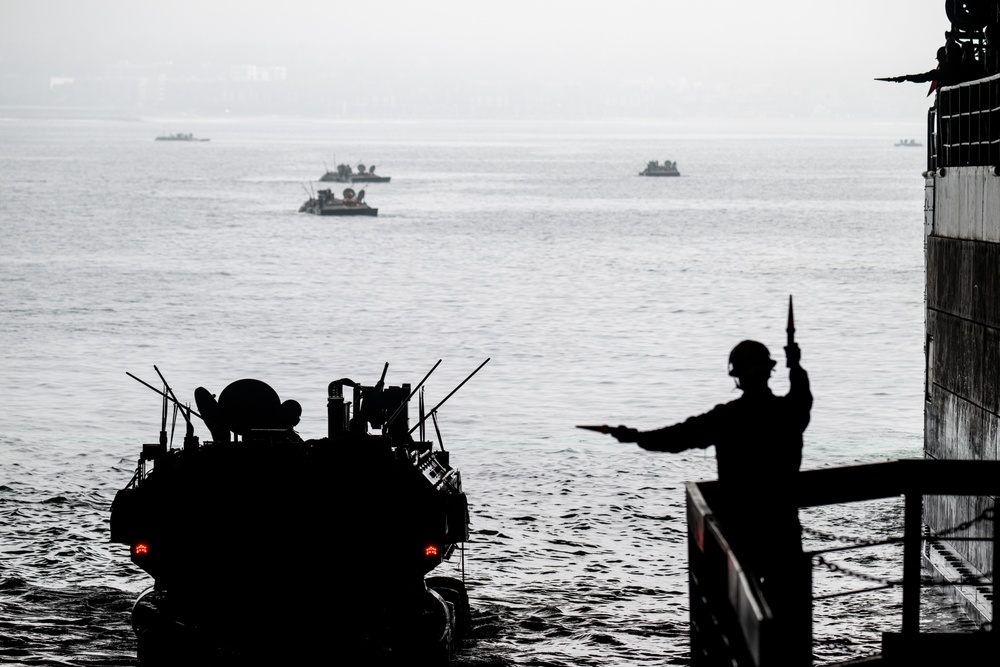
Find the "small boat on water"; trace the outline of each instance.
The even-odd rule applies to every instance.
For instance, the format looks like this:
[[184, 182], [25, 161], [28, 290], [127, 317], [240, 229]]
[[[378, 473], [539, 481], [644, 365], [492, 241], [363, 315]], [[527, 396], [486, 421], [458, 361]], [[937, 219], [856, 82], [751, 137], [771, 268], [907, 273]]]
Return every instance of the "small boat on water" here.
[[922, 144], [913, 139], [902, 139], [894, 145], [897, 147], [921, 147]]
[[[163, 397], [161, 429], [157, 443], [142, 445], [135, 474], [113, 500], [110, 523], [111, 542], [129, 546], [130, 561], [154, 578], [154, 586], [140, 595], [131, 614], [142, 665], [324, 664], [346, 658], [351, 664], [446, 665], [456, 642], [470, 629], [469, 599], [462, 578], [427, 575], [469, 540], [469, 511], [459, 471], [452, 467], [438, 428], [438, 408], [488, 362], [489, 358], [432, 409], [425, 411], [423, 385], [440, 362], [415, 386], [385, 386], [387, 363], [378, 382], [368, 387], [345, 377], [329, 383], [324, 399], [328, 425], [322, 438], [304, 440], [294, 430], [303, 411], [297, 400], [284, 400], [268, 383], [248, 378], [229, 383], [217, 396], [201, 386], [193, 392], [198, 411], [181, 404], [157, 368], [164, 390], [128, 374]], [[182, 448], [173, 448], [166, 431], [169, 403], [187, 424]], [[200, 442], [192, 418], [200, 418], [211, 434], [211, 441]], [[419, 393], [419, 422], [411, 426], [408, 403]], [[438, 442], [424, 440], [431, 419]]]
[[194, 142], [207, 142], [211, 140], [207, 138], [196, 138], [192, 133], [176, 133], [172, 134], [169, 134], [157, 136], [154, 140], [159, 141], [171, 141]]
[[343, 192], [343, 199], [336, 198], [331, 189], [320, 189], [300, 207], [299, 211], [316, 215], [333, 216], [377, 216], [379, 209], [371, 207], [364, 201], [365, 193], [363, 189], [356, 192], [351, 188], [346, 188]]
[[374, 165], [367, 167], [363, 164], [357, 164], [357, 172], [353, 171], [352, 166], [345, 164], [339, 164], [335, 172], [327, 169], [325, 173], [321, 176], [319, 180], [325, 182], [360, 183], [386, 183], [390, 182], [391, 177], [385, 176], [377, 176], [375, 172], [376, 167]]
[[680, 176], [680, 172], [677, 168], [677, 163], [665, 160], [663, 166], [657, 160], [649, 161], [645, 169], [638, 174], [641, 176], [651, 176], [655, 177], [674, 176]]

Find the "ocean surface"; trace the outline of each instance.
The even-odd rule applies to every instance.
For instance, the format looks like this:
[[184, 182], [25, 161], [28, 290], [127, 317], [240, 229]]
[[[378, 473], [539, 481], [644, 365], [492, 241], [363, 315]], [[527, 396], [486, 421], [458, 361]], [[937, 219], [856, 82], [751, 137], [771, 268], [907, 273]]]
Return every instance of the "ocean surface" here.
[[[474, 531], [463, 560], [476, 629], [456, 658], [457, 665], [683, 665], [688, 663], [684, 481], [714, 478], [713, 450], [658, 455], [573, 426], [580, 424], [626, 424], [645, 429], [672, 423], [739, 396], [726, 372], [728, 352], [742, 338], [759, 339], [780, 359], [771, 387], [787, 392], [782, 353], [788, 295], [794, 294], [797, 333], [816, 400], [804, 451], [804, 469], [921, 456], [923, 369], [923, 149], [894, 147], [900, 137], [923, 137], [921, 125], [699, 126], [645, 122], [339, 122], [302, 119], [83, 121], [0, 118], [0, 663], [34, 665], [136, 665], [135, 640], [128, 621], [132, 601], [152, 580], [129, 562], [127, 547], [109, 543], [110, 501], [132, 476], [142, 443], [157, 441], [161, 398], [126, 375], [126, 371], [158, 386], [154, 363], [184, 401], [201, 385], [217, 393], [235, 379], [257, 377], [304, 406], [298, 431], [305, 439], [326, 435], [326, 384], [341, 377], [373, 384], [388, 361], [388, 384], [416, 383], [441, 359], [425, 388], [429, 406], [441, 400], [487, 358], [490, 362], [440, 409], [440, 431], [469, 496]], [[834, 567], [814, 569], [815, 662], [822, 664], [879, 652], [880, 633], [901, 627], [900, 589], [881, 585], [901, 578], [901, 549], [888, 546], [827, 554]], [[891, 500], [803, 511], [807, 549], [901, 535], [901, 502]], [[378, 218], [320, 218], [296, 212], [324, 170], [341, 162], [373, 164], [393, 181], [365, 188]], [[968, 623], [938, 593], [927, 591], [923, 624], [948, 630]], [[651, 159], [678, 161], [680, 178], [638, 178]], [[210, 143], [155, 142], [163, 132], [192, 132]], [[462, 577], [457, 559], [437, 572]], [[355, 573], [372, 577], [361, 553]]]

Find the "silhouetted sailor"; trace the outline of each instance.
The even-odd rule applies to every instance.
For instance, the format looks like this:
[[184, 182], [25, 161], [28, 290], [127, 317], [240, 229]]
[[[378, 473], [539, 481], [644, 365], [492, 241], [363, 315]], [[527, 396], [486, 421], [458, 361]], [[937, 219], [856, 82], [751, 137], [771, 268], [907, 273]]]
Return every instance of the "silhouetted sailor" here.
[[936, 86], [945, 86], [957, 84], [963, 81], [960, 62], [956, 62], [948, 57], [948, 48], [943, 46], [938, 49], [936, 57], [938, 62], [937, 68], [921, 73], [882, 78], [877, 80], [896, 82], [936, 82]]
[[646, 450], [675, 452], [715, 445], [719, 480], [730, 495], [777, 506], [792, 506], [783, 499], [800, 466], [803, 443], [802, 435], [809, 422], [812, 399], [807, 372], [800, 366], [800, 349], [794, 342], [786, 348], [790, 379], [790, 392], [785, 396], [775, 396], [767, 384], [775, 364], [766, 347], [757, 341], [744, 340], [733, 349], [729, 358], [729, 375], [736, 379], [736, 386], [744, 392], [740, 398], [674, 425], [651, 431], [641, 431], [623, 426], [609, 430], [619, 441], [637, 443]]
[[960, 62], [962, 47], [956, 40], [956, 34], [952, 31], [949, 30], [944, 32], [945, 40], [945, 44], [943, 48], [945, 49], [947, 57], [950, 62]]
[[959, 76], [962, 81], [970, 81], [982, 78], [986, 75], [986, 70], [983, 63], [977, 56], [977, 49], [970, 43], [965, 43], [961, 48], [961, 57], [959, 67]]
[[946, 32], [947, 44], [938, 49], [936, 56], [938, 63], [937, 68], [923, 73], [881, 78], [875, 80], [895, 82], [932, 82], [931, 93], [936, 87], [952, 85], [981, 78], [994, 72], [991, 62], [993, 56], [988, 49], [982, 53], [970, 42], [959, 45], [953, 38], [950, 32]]
[[606, 429], [621, 442], [636, 442], [646, 450], [672, 452], [715, 445], [721, 498], [712, 506], [728, 541], [746, 570], [757, 577], [777, 620], [794, 623], [808, 621], [809, 583], [808, 564], [803, 558], [797, 503], [792, 494], [802, 455], [803, 433], [808, 424], [813, 400], [806, 371], [800, 365], [800, 349], [793, 341], [785, 349], [791, 385], [787, 396], [776, 396], [767, 385], [775, 364], [766, 347], [757, 341], [743, 340], [733, 349], [729, 358], [729, 373], [743, 393], [741, 397], [679, 423], [655, 430], [641, 431], [624, 426]]
[[985, 42], [983, 48], [983, 66], [987, 76], [1000, 73], [1000, 41], [997, 36], [1000, 36], [1000, 24], [993, 24], [985, 27], [983, 31]]

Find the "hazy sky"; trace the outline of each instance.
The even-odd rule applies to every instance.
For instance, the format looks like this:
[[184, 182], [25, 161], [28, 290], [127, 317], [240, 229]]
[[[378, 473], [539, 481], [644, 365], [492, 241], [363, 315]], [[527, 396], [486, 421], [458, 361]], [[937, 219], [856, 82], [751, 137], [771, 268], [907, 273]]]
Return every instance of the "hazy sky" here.
[[51, 75], [79, 75], [80, 68], [127, 60], [133, 63], [245, 63], [286, 66], [297, 76], [358, 75], [370, 80], [404, 78], [412, 85], [436, 80], [522, 82], [555, 80], [604, 85], [615, 80], [653, 80], [691, 86], [723, 87], [763, 96], [778, 88], [813, 96], [872, 96], [912, 106], [916, 114], [927, 106], [924, 86], [872, 82], [873, 77], [925, 71], [934, 67], [934, 54], [948, 25], [943, 0], [843, 0], [832, 2], [718, 0], [711, 2], [669, 0], [601, 2], [551, 0], [488, 2], [373, 0], [369, 2], [283, 0], [169, 0], [165, 2], [113, 0], [0, 0], [0, 62], [8, 72], [24, 67], [42, 68]]

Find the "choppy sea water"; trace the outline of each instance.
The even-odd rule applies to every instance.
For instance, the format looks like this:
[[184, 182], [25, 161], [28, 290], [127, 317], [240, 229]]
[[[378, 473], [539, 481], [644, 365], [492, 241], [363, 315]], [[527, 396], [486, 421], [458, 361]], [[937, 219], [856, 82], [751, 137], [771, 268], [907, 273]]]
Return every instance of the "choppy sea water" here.
[[[759, 338], [780, 358], [788, 294], [795, 296], [797, 335], [816, 399], [804, 454], [805, 469], [921, 456], [923, 359], [922, 150], [893, 147], [899, 136], [921, 136], [919, 124], [798, 133], [640, 123], [332, 122], [301, 120], [171, 120], [169, 129], [212, 138], [206, 143], [153, 142], [162, 122], [0, 120], [0, 399], [0, 663], [73, 665], [136, 664], [129, 605], [152, 580], [128, 561], [127, 547], [108, 543], [109, 502], [132, 475], [141, 442], [155, 442], [160, 428], [160, 398], [125, 375], [129, 371], [156, 385], [155, 363], [184, 400], [199, 385], [216, 392], [243, 376], [260, 378], [303, 405], [302, 437], [325, 435], [325, 391], [329, 381], [346, 376], [370, 385], [389, 361], [388, 383], [416, 382], [442, 358], [426, 389], [432, 406], [488, 357], [490, 362], [440, 410], [440, 430], [472, 503], [473, 536], [463, 564], [474, 611], [475, 637], [458, 652], [458, 665], [687, 665], [687, 585], [683, 483], [715, 477], [712, 451], [658, 456], [573, 427], [584, 422], [659, 427], [737, 397], [725, 370], [728, 352], [741, 338]], [[878, 652], [881, 632], [900, 628], [900, 592], [890, 588], [816, 601], [815, 660], [820, 664]], [[378, 218], [320, 218], [296, 213], [321, 173], [339, 162], [373, 164], [393, 181], [366, 188]], [[900, 535], [902, 506], [890, 500], [802, 512], [812, 549], [832, 535], [846, 542]], [[822, 597], [901, 577], [901, 551], [883, 546], [830, 557], [841, 569], [815, 571], [814, 594]], [[923, 623], [948, 629], [965, 623], [950, 604], [928, 591]], [[677, 160], [682, 177], [655, 179], [635, 176], [651, 158]], [[441, 574], [460, 575], [458, 560], [438, 568]], [[779, 371], [771, 386], [784, 393], [788, 381]]]

